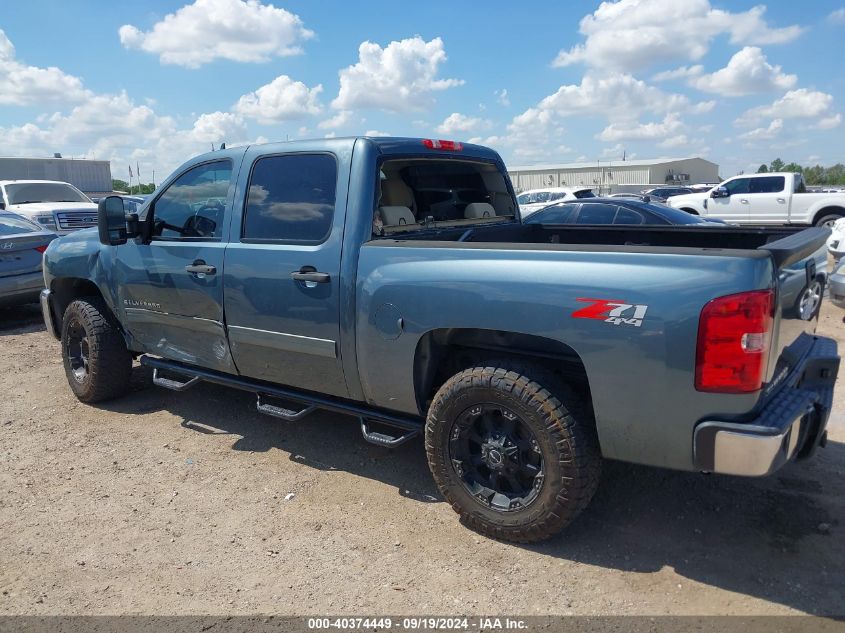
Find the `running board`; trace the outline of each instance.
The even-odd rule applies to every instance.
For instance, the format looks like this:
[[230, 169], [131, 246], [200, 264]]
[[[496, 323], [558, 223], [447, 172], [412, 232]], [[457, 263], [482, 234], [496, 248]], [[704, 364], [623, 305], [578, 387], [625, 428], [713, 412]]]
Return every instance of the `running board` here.
[[179, 392], [184, 391], [196, 384], [201, 379], [198, 377], [193, 377], [185, 382], [181, 382], [171, 379], [159, 376], [159, 368], [153, 368], [153, 384], [160, 387]]
[[[383, 446], [398, 446], [424, 430], [424, 420], [419, 417], [369, 407], [360, 403], [280, 386], [274, 384], [206, 369], [146, 355], [139, 357], [140, 364], [153, 368], [155, 385], [182, 392], [201, 381], [217, 384], [304, 405], [302, 410], [295, 411], [259, 402], [259, 411], [290, 421], [299, 420], [318, 409], [354, 416], [362, 422], [362, 433], [367, 441]], [[366, 421], [376, 422], [406, 432], [398, 437], [371, 431], [366, 427]], [[185, 382], [159, 376], [159, 370], [185, 377]]]
[[370, 443], [385, 447], [392, 448], [396, 447], [419, 435], [419, 430], [411, 430], [400, 436], [394, 436], [383, 433], [371, 431], [368, 428], [366, 418], [360, 417], [361, 432], [365, 440]]
[[262, 404], [261, 399], [261, 393], [256, 393], [257, 401], [257, 411], [264, 414], [282, 419], [289, 422], [295, 422], [300, 420], [317, 410], [318, 406], [310, 405], [305, 407], [299, 411], [290, 410], [279, 406], [266, 403]]

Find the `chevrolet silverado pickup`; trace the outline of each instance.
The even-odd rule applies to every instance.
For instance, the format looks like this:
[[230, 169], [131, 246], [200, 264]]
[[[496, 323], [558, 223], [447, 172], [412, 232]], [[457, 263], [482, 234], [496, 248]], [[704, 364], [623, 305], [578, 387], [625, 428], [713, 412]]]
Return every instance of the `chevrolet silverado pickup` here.
[[845, 193], [808, 193], [801, 173], [770, 172], [740, 175], [727, 180], [707, 191], [669, 197], [667, 201], [668, 205], [700, 216], [716, 218], [736, 224], [769, 225], [786, 225], [791, 224], [830, 227], [839, 219], [845, 217]]
[[[442, 140], [362, 137], [256, 145], [207, 153], [187, 162], [159, 187], [138, 213], [128, 213], [118, 196], [100, 200], [97, 230], [82, 230], [54, 241], [45, 253], [45, 284], [40, 303], [48, 329], [59, 339], [69, 387], [81, 401], [92, 403], [125, 394], [134, 358], [151, 369], [155, 385], [181, 392], [202, 381], [255, 392], [258, 411], [292, 423], [320, 408], [356, 417], [365, 441], [393, 447], [420, 434], [439, 491], [469, 527], [497, 538], [526, 542], [552, 536], [585, 509], [597, 487], [604, 458], [682, 470], [762, 477], [824, 445], [839, 359], [834, 341], [814, 335], [819, 306], [801, 310], [806, 288], [825, 277], [814, 259], [829, 233], [825, 228], [660, 227], [523, 224], [503, 162], [495, 152], [479, 146]], [[432, 191], [463, 192], [432, 204]]]

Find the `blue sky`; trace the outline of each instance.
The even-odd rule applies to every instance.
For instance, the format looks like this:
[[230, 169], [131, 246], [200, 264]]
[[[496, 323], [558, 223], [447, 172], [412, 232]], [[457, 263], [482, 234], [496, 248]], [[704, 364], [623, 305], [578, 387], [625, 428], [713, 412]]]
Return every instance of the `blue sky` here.
[[187, 158], [218, 144], [370, 133], [459, 139], [492, 145], [512, 165], [635, 157], [702, 156], [719, 163], [725, 177], [780, 157], [790, 162], [831, 164], [842, 161], [844, 80], [841, 70], [841, 44], [845, 31], [845, 2], [720, 2], [713, 0], [623, 0], [608, 2], [349, 2], [222, 0], [123, 2], [67, 2], [28, 0], [0, 19], [0, 154], [48, 156], [53, 153], [113, 160], [113, 176], [125, 178], [126, 165], [139, 163], [146, 182], [155, 168], [157, 181]]

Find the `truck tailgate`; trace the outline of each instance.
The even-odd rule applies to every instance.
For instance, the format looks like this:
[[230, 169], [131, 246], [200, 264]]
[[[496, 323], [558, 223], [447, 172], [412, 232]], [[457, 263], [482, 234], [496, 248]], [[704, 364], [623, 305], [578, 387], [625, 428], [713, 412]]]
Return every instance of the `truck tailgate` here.
[[771, 253], [775, 268], [776, 290], [776, 309], [770, 359], [767, 374], [768, 387], [763, 396], [769, 393], [789, 373], [789, 369], [801, 360], [812, 344], [824, 287], [827, 277], [827, 255], [825, 243], [830, 231], [826, 228], [810, 228], [758, 247]]

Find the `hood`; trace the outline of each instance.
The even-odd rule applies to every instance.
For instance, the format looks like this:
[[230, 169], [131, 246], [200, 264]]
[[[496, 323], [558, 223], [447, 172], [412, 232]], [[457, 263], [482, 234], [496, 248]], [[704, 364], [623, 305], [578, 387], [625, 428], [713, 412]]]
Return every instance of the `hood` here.
[[668, 206], [675, 207], [680, 203], [701, 203], [709, 197], [709, 190], [704, 192], [686, 194], [671, 196], [665, 202]]
[[93, 203], [67, 202], [41, 202], [37, 203], [10, 205], [6, 210], [16, 213], [26, 215], [30, 215], [42, 213], [51, 213], [58, 210], [65, 211], [97, 211], [97, 205]]

